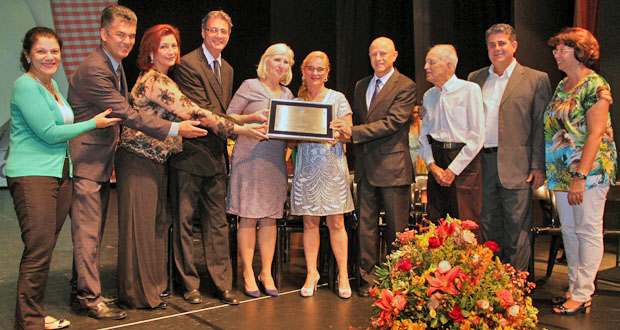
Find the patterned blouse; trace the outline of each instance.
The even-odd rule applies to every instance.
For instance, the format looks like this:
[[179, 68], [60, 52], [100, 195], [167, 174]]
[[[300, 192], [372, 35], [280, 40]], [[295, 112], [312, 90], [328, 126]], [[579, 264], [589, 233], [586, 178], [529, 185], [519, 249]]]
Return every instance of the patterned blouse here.
[[[582, 155], [582, 150], [588, 136], [586, 115], [588, 110], [598, 101], [602, 99], [612, 102], [610, 88], [606, 80], [592, 70], [572, 91], [562, 92], [568, 78], [563, 79], [558, 85], [550, 103], [547, 107], [544, 114], [547, 183], [550, 190], [568, 191], [574, 173], [577, 169]], [[617, 163], [616, 156], [616, 148], [613, 137], [610, 115], [608, 115], [605, 131], [595, 159], [586, 181], [586, 190], [602, 184], [615, 184]]]
[[[180, 92], [175, 82], [162, 73], [152, 69], [141, 73], [129, 96], [129, 102], [134, 109], [167, 120], [177, 122], [184, 120], [200, 120], [206, 118], [210, 124], [211, 131], [224, 140], [233, 134], [234, 124], [225, 118], [206, 110], [202, 109]], [[182, 151], [182, 136], [168, 136], [162, 141], [154, 138], [144, 133], [123, 125], [119, 145], [126, 150], [160, 163], [164, 163], [171, 155]]]

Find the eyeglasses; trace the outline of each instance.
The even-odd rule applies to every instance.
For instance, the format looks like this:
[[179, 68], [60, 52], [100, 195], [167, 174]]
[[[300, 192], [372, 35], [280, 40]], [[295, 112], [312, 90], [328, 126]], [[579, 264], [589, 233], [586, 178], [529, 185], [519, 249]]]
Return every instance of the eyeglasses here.
[[321, 74], [325, 72], [326, 68], [322, 67], [317, 67], [309, 66], [304, 68], [310, 72], [314, 72], [315, 71]]
[[212, 34], [216, 34], [219, 32], [221, 33], [219, 34], [226, 36], [230, 34], [229, 30], [225, 29], [219, 29], [214, 27], [212, 28], [206, 28], [205, 30], [210, 33]]
[[563, 54], [562, 55], [567, 53], [574, 52], [574, 48], [563, 48], [561, 49], [553, 49], [552, 52], [553, 55], [556, 56], [559, 54]]

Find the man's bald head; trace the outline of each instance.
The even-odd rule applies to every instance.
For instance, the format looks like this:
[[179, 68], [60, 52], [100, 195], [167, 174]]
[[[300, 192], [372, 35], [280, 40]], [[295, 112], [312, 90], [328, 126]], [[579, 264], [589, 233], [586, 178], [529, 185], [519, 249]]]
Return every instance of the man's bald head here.
[[398, 53], [392, 40], [386, 37], [379, 37], [372, 42], [369, 49], [369, 53], [371, 64], [377, 77], [382, 77], [387, 74], [393, 69], [393, 65], [398, 55]]

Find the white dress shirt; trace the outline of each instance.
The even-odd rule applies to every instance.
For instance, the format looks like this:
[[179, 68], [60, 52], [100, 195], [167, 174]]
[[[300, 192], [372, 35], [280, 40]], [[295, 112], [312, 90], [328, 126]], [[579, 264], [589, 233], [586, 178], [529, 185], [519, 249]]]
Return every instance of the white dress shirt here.
[[220, 65], [220, 69], [221, 67], [221, 53], [216, 60], [212, 54], [211, 54], [203, 43], [202, 45], [202, 49], [205, 56], [209, 65], [211, 68], [212, 72], [215, 72], [214, 67], [214, 61], [218, 61]]
[[516, 65], [516, 58], [512, 62], [507, 68], [500, 77], [494, 71], [494, 65], [489, 66], [489, 75], [483, 86], [482, 91], [485, 114], [485, 126], [486, 136], [484, 144], [485, 148], [498, 147], [498, 131], [499, 109], [503, 94], [512, 73]]
[[479, 152], [483, 146], [485, 135], [483, 102], [480, 87], [475, 83], [459, 79], [454, 74], [441, 88], [433, 87], [424, 94], [423, 105], [426, 110], [420, 132], [420, 157], [429, 165], [434, 162], [431, 146], [427, 138], [429, 134], [437, 141], [448, 142], [465, 143], [465, 145], [448, 167], [455, 175], [459, 175]]
[[375, 90], [376, 80], [379, 79], [381, 80], [381, 85], [379, 86], [379, 90], [381, 90], [385, 85], [391, 76], [394, 72], [394, 68], [392, 68], [392, 70], [387, 74], [380, 78], [379, 78], [375, 75], [373, 75], [373, 77], [370, 83], [366, 92], [366, 100], [367, 108], [371, 107], [370, 106], [370, 103]]

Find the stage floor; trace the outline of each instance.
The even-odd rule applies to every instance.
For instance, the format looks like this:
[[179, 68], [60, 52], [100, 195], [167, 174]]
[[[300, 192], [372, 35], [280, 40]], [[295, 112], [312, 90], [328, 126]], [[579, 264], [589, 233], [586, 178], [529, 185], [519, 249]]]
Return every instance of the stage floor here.
[[[72, 312], [69, 303], [72, 249], [69, 219], [63, 229], [54, 253], [45, 300], [45, 307], [49, 315], [70, 320], [72, 329], [347, 329], [351, 326], [364, 329], [370, 325], [372, 299], [360, 298], [354, 293], [350, 300], [341, 299], [324, 284], [312, 298], [299, 297], [299, 289], [304, 282], [305, 268], [301, 246], [301, 234], [291, 233], [291, 262], [285, 264], [283, 271], [283, 286], [280, 296], [275, 298], [265, 297], [250, 299], [238, 290], [237, 295], [241, 302], [239, 306], [222, 305], [219, 300], [211, 297], [205, 288], [201, 288], [204, 302], [198, 305], [187, 304], [177, 293], [168, 299], [168, 308], [162, 311], [130, 310], [126, 319], [117, 321], [99, 321]], [[560, 294], [567, 284], [567, 274], [566, 265], [556, 263], [552, 276], [544, 279], [549, 248], [549, 236], [537, 237], [535, 261], [537, 288], [532, 294], [534, 304], [539, 310], [539, 328], [556, 329], [603, 330], [620, 328], [620, 285], [600, 283], [593, 301], [591, 313], [572, 316], [560, 316], [552, 314], [550, 299]], [[13, 328], [17, 272], [23, 246], [10, 195], [7, 189], [0, 189], [0, 239], [2, 243], [0, 251], [0, 330]], [[104, 295], [116, 295], [117, 225], [116, 192], [112, 189], [111, 203], [103, 243], [101, 264]], [[617, 239], [606, 239], [606, 252], [600, 270], [614, 267]], [[203, 276], [206, 270], [201, 250], [201, 243], [199, 233], [194, 241], [200, 271]], [[242, 288], [243, 283], [239, 278], [237, 287]]]

